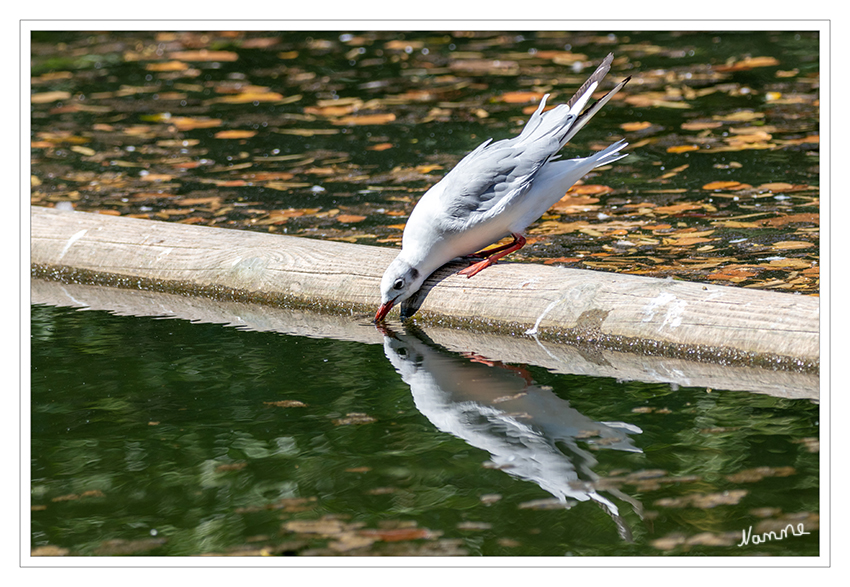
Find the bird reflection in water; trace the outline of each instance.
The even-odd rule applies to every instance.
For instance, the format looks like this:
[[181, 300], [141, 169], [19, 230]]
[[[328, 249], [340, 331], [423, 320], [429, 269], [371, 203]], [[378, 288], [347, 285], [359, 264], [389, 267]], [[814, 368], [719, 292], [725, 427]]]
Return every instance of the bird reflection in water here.
[[[489, 453], [492, 465], [514, 477], [533, 482], [554, 496], [566, 507], [585, 501], [595, 502], [612, 517], [622, 538], [631, 542], [631, 533], [617, 506], [593, 487], [599, 476], [592, 471], [597, 462], [591, 451], [581, 448], [579, 442], [605, 449], [640, 452], [629, 435], [643, 432], [636, 426], [621, 422], [597, 422], [583, 415], [548, 387], [535, 384], [526, 370], [485, 359], [471, 354], [459, 355], [439, 347], [416, 328], [406, 328], [404, 334], [394, 332], [385, 326], [378, 326], [384, 337], [385, 354], [405, 383], [410, 386], [416, 408], [439, 429]], [[640, 503], [613, 487], [606, 492], [632, 505], [639, 516], [643, 513]]]

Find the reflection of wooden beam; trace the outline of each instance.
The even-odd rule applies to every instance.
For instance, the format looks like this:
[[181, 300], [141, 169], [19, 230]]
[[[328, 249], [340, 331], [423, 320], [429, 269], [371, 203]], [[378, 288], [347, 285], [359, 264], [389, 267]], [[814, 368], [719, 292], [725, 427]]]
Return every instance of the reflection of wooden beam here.
[[[587, 348], [605, 348], [710, 361], [815, 369], [819, 362], [819, 299], [814, 297], [521, 263], [500, 263], [469, 279], [455, 274], [465, 263], [457, 262], [444, 267], [425, 283], [418, 316], [419, 321], [515, 335], [536, 333], [539, 338], [577, 342]], [[31, 258], [34, 276], [163, 291], [346, 313], [364, 321], [370, 319], [379, 303], [379, 283], [384, 270], [396, 254], [395, 250], [343, 243], [32, 207]]]
[[[433, 342], [454, 353], [470, 353], [505, 363], [541, 366], [552, 372], [694, 387], [762, 393], [784, 398], [817, 400], [819, 396], [819, 376], [815, 373], [759, 369], [754, 367], [694, 362], [685, 359], [640, 355], [603, 349], [590, 352], [579, 346], [538, 341], [530, 337], [511, 337], [428, 325], [422, 331]], [[246, 330], [275, 332], [296, 336], [352, 341], [368, 344], [384, 344], [384, 335], [366, 320], [309, 311], [230, 301], [223, 301], [140, 290], [111, 288], [32, 279], [31, 284], [31, 303], [105, 310], [117, 315], [170, 317], [195, 322], [222, 324]]]

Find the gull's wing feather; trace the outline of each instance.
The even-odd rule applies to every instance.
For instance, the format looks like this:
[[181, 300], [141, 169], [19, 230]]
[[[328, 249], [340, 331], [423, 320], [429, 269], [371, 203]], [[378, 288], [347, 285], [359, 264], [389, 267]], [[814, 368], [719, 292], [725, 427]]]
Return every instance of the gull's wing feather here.
[[445, 211], [454, 226], [466, 225], [473, 216], [482, 220], [488, 217], [487, 213], [506, 199], [513, 200], [527, 193], [541, 169], [551, 160], [557, 158], [557, 152], [627, 83], [628, 78], [599, 100], [583, 111], [584, 107], [610, 68], [614, 56], [610, 53], [568, 102], [544, 113], [548, 94], [544, 96], [536, 110], [518, 136], [493, 143], [489, 139], [466, 156], [441, 180], [440, 209]]

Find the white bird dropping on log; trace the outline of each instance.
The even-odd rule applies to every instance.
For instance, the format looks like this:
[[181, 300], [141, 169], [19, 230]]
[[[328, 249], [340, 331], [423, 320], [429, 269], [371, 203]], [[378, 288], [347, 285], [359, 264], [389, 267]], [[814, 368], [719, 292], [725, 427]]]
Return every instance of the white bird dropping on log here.
[[[543, 97], [540, 104], [518, 136], [492, 143], [490, 138], [463, 158], [443, 179], [428, 190], [414, 208], [404, 229], [401, 252], [386, 270], [381, 283], [382, 303], [374, 318], [377, 323], [383, 321], [392, 307], [412, 296], [435, 270], [456, 257], [471, 255], [481, 259], [458, 273], [470, 277], [525, 244], [524, 230], [563, 197], [573, 184], [594, 168], [616, 161], [627, 155], [619, 152], [628, 144], [622, 140], [589, 157], [560, 161], [557, 154], [567, 143], [630, 79], [625, 79], [603, 97], [585, 109], [586, 104], [610, 69], [614, 54], [609, 54], [570, 100], [544, 113], [548, 94]], [[510, 235], [514, 242], [485, 251], [481, 249]]]

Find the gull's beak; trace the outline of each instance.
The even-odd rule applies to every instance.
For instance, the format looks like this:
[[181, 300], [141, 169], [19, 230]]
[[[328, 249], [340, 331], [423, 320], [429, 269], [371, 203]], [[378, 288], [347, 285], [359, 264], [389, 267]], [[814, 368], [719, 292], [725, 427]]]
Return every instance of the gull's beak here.
[[380, 306], [376, 314], [375, 319], [376, 323], [382, 322], [386, 316], [392, 308], [395, 302], [395, 299], [388, 301]]

